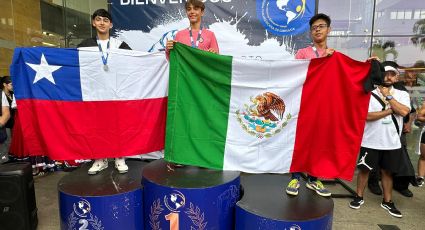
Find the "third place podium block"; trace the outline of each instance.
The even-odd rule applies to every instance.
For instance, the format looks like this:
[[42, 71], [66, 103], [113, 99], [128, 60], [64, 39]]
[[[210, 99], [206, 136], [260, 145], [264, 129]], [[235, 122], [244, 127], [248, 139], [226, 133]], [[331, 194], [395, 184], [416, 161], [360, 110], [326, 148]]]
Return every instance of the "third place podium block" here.
[[290, 175], [285, 175], [258, 174], [256, 175], [244, 175], [241, 179], [244, 190], [244, 197], [237, 203], [236, 210], [236, 230], [256, 230], [260, 229], [275, 230], [308, 230], [325, 230], [332, 229], [332, 221], [334, 204], [332, 199], [319, 196], [316, 192], [306, 188], [304, 180], [300, 181], [301, 185], [299, 189], [299, 194], [296, 196], [287, 195], [285, 189], [290, 180]]

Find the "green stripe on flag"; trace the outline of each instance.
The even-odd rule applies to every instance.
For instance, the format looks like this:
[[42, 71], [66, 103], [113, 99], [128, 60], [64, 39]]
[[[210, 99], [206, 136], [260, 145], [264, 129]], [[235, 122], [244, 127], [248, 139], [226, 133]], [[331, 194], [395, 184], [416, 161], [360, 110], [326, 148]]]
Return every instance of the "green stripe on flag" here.
[[171, 162], [192, 165], [221, 169], [223, 166], [223, 160], [226, 138], [231, 88], [232, 56], [223, 56], [192, 48], [182, 44], [176, 43], [173, 50], [170, 53], [170, 72], [165, 151], [165, 159]]

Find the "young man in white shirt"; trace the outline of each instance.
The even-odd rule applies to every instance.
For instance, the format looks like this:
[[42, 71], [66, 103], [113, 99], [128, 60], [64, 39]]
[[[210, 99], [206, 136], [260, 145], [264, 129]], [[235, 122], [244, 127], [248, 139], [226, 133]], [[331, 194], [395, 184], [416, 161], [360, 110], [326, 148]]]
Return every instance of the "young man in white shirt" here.
[[407, 92], [395, 89], [392, 85], [398, 80], [399, 74], [396, 63], [392, 62], [384, 62], [385, 74], [383, 84], [372, 91], [372, 95], [370, 100], [368, 114], [361, 147], [358, 165], [359, 171], [357, 179], [357, 196], [350, 202], [349, 206], [354, 209], [359, 209], [364, 202], [363, 198], [365, 187], [367, 183], [369, 172], [379, 165], [381, 169], [383, 192], [383, 200], [380, 206], [387, 210], [392, 216], [401, 218], [402, 214], [395, 206], [391, 199], [392, 198], [393, 180], [392, 174], [398, 172], [402, 153], [401, 148], [400, 136], [403, 125], [403, 117], [409, 114], [410, 110], [410, 98]]

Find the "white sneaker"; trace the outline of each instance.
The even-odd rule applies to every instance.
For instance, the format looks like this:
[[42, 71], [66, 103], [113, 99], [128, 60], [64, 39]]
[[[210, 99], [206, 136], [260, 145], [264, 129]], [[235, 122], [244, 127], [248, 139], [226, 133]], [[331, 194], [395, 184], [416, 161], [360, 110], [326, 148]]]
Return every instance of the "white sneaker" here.
[[108, 163], [107, 159], [97, 159], [99, 160], [95, 160], [92, 166], [88, 171], [89, 176], [90, 175], [94, 175], [103, 170], [107, 168], [108, 167]]
[[128, 172], [128, 167], [125, 162], [125, 158], [115, 158], [115, 167], [118, 171], [120, 173], [124, 173]]

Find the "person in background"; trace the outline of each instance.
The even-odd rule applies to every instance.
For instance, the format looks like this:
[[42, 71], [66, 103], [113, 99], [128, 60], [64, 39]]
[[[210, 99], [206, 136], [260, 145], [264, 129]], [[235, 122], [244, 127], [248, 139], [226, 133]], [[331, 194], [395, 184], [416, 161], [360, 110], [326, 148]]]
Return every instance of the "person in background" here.
[[[418, 172], [417, 179], [417, 186], [422, 187], [425, 183], [425, 137], [424, 127], [421, 132], [419, 142], [419, 156], [417, 168], [417, 174]], [[418, 110], [417, 115], [417, 120], [423, 123], [425, 122], [425, 103], [424, 101], [420, 109]]]
[[[425, 183], [425, 128], [424, 123], [425, 125], [425, 102], [423, 97], [421, 96], [425, 91], [415, 91], [416, 95], [416, 104], [418, 104], [417, 119], [415, 124], [421, 128], [417, 152], [419, 155], [417, 166], [417, 172], [418, 174], [416, 178], [416, 186], [422, 187]], [[425, 82], [423, 76], [425, 72], [425, 62], [422, 60], [418, 60], [412, 67], [411, 73], [419, 86], [424, 86]]]
[[2, 91], [3, 96], [2, 99], [2, 104], [4, 103], [3, 99], [7, 99], [6, 100], [10, 115], [10, 118], [5, 125], [8, 137], [6, 142], [2, 146], [2, 152], [10, 153], [9, 162], [30, 162], [32, 166], [33, 172], [33, 176], [43, 175], [48, 172], [59, 170], [59, 168], [56, 162], [44, 156], [29, 156], [26, 151], [24, 146], [22, 130], [19, 121], [18, 123], [17, 106], [16, 101], [13, 92], [13, 85], [10, 76], [6, 76], [1, 79]]
[[[393, 175], [393, 188], [401, 194], [406, 197], [413, 197], [413, 193], [408, 189], [410, 182], [416, 187], [416, 182], [413, 177], [413, 166], [411, 165], [407, 147], [407, 142], [406, 135], [411, 132], [412, 124], [415, 119], [416, 115], [416, 110], [414, 104], [414, 100], [411, 93], [407, 90], [406, 86], [410, 87], [414, 86], [415, 82], [415, 78], [406, 71], [404, 81], [398, 81], [392, 86], [396, 89], [408, 92], [411, 98], [411, 110], [408, 116], [403, 118], [403, 127], [401, 137], [400, 136], [401, 141], [403, 154], [406, 154], [408, 161], [402, 161], [405, 165], [401, 168], [405, 169], [398, 174]], [[380, 170], [378, 166], [370, 172], [368, 180], [368, 187], [370, 191], [374, 194], [378, 195], [382, 195], [382, 190], [379, 184], [380, 176]], [[386, 61], [382, 63], [385, 65]], [[412, 176], [406, 176], [411, 174]]]
[[[296, 59], [311, 59], [329, 56], [333, 54], [335, 50], [327, 46], [327, 38], [331, 30], [331, 21], [330, 16], [320, 13], [312, 17], [309, 22], [310, 26], [310, 34], [313, 41], [313, 45], [302, 49], [298, 50], [295, 56]], [[331, 196], [331, 192], [326, 189], [321, 181], [316, 177], [309, 175], [307, 177], [306, 187], [315, 191], [319, 195], [327, 197]], [[294, 196], [298, 195], [298, 190], [300, 186], [300, 182], [301, 172], [293, 172], [290, 181], [286, 188], [286, 193]]]
[[7, 133], [8, 138], [2, 147], [2, 153], [9, 153], [9, 149], [11, 141], [12, 136], [12, 132], [14, 124], [15, 115], [16, 109], [16, 101], [14, 97], [13, 91], [13, 87], [12, 82], [10, 76], [5, 76], [1, 79], [2, 89], [7, 99], [9, 107], [10, 117], [5, 126]]
[[349, 208], [358, 209], [364, 204], [363, 194], [368, 180], [369, 172], [377, 167], [381, 169], [383, 192], [383, 199], [381, 203], [381, 207], [388, 211], [391, 216], [401, 218], [402, 214], [395, 206], [392, 200], [393, 178], [393, 174], [399, 172], [403, 152], [400, 137], [403, 124], [403, 118], [409, 114], [410, 110], [410, 98], [408, 93], [397, 89], [392, 86], [398, 81], [399, 71], [395, 62], [384, 62], [385, 74], [383, 84], [372, 91], [363, 138], [361, 145], [359, 160], [357, 166], [359, 170], [357, 178], [357, 195], [349, 204]]
[[[0, 143], [2, 151], [1, 153], [0, 151], [0, 163], [2, 163], [8, 161], [8, 151], [6, 152], [3, 147], [4, 144], [7, 139], [7, 136], [6, 125], [10, 118], [10, 116], [9, 103], [6, 95], [4, 90], [3, 89], [0, 95], [1, 97], [0, 123]], [[2, 83], [6, 77], [3, 77], [1, 81]], [[4, 85], [3, 83], [2, 86]]]

